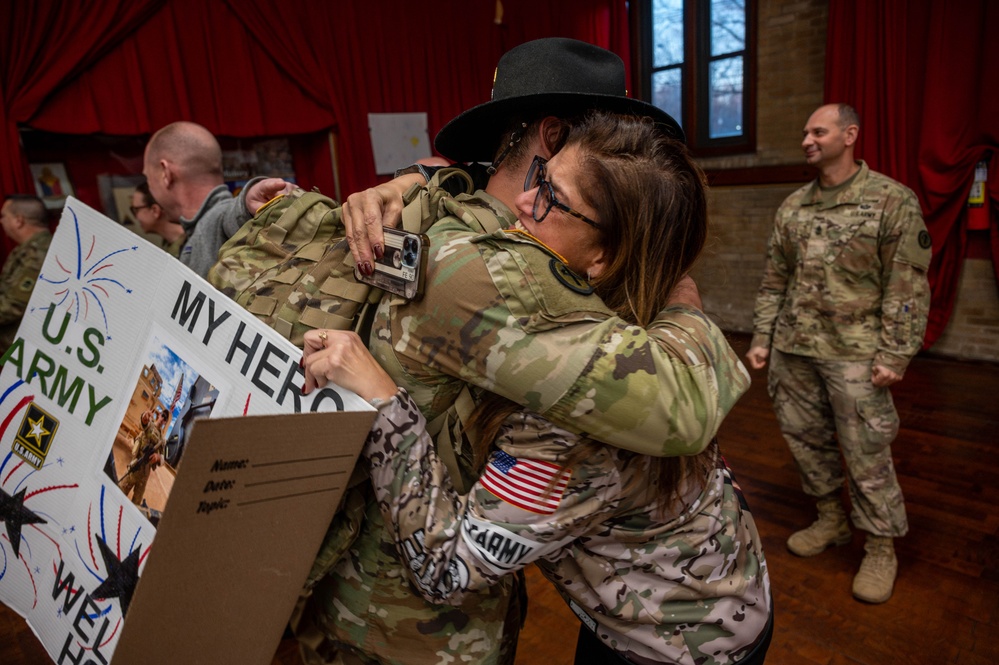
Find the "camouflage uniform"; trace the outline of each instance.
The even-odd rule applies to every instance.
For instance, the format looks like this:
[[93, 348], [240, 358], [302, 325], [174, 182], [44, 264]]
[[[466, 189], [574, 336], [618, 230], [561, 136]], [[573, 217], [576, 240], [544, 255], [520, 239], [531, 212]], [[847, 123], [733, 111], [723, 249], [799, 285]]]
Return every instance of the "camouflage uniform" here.
[[545, 419], [526, 411], [508, 417], [495, 442], [495, 450], [481, 479], [464, 496], [456, 491], [425, 430], [425, 420], [403, 390], [382, 407], [363, 453], [370, 461], [372, 483], [411, 582], [429, 602], [458, 603], [535, 561], [580, 617], [606, 645], [637, 662], [663, 662], [701, 665], [731, 663], [745, 655], [765, 631], [770, 611], [769, 578], [759, 536], [750, 513], [741, 506], [740, 495], [714, 448], [716, 464], [705, 486], [687, 482], [675, 507], [660, 511], [661, 489], [649, 481], [654, 477], [653, 458], [602, 445], [592, 445], [571, 469], [562, 466], [568, 453], [589, 441], [552, 425]]
[[[525, 234], [499, 231], [486, 235], [480, 218], [495, 217], [503, 228], [512, 226], [516, 217], [500, 202], [482, 191], [443, 202], [449, 213], [428, 231], [431, 245], [426, 295], [419, 303], [384, 297], [371, 331], [370, 349], [398, 384], [407, 389], [428, 420], [450, 408], [466, 382], [504, 396], [564, 426], [626, 449], [658, 456], [698, 453], [710, 443], [721, 421], [748, 386], [749, 375], [717, 327], [694, 308], [670, 307], [647, 330], [623, 323], [581, 284], [566, 276], [556, 255]], [[510, 632], [503, 641], [504, 621], [519, 609], [507, 602], [512, 575], [480, 593], [466, 595], [459, 607], [432, 605], [413, 593], [377, 506], [369, 504], [362, 532], [329, 576], [315, 589], [328, 635], [340, 645], [383, 663], [510, 662]], [[461, 476], [478, 478], [467, 447], [457, 450]]]
[[805, 492], [819, 498], [842, 488], [840, 449], [846, 462], [854, 525], [878, 536], [902, 536], [908, 531], [904, 503], [892, 462], [890, 444], [898, 431], [898, 419], [889, 390], [871, 384], [871, 369], [876, 363], [901, 374], [922, 343], [929, 306], [928, 269], [931, 243], [914, 193], [901, 184], [875, 172], [863, 164], [853, 180], [825, 195], [816, 181], [794, 192], [779, 208], [770, 241], [766, 269], [755, 307], [753, 345], [772, 349], [768, 385], [781, 428], [798, 465]]
[[13, 344], [21, 320], [23, 316], [49, 247], [52, 237], [47, 229], [35, 234], [25, 242], [15, 247], [8, 256], [0, 275], [0, 357]]
[[431, 246], [427, 293], [421, 302], [383, 298], [371, 332], [370, 350], [399, 384], [407, 389], [430, 420], [447, 408], [464, 382], [506, 397], [565, 427], [628, 450], [655, 456], [689, 455], [702, 451], [715, 435], [722, 420], [749, 385], [748, 373], [717, 327], [697, 309], [680, 305], [667, 308], [647, 329], [625, 323], [582, 283], [572, 283], [556, 254], [525, 233], [516, 231], [482, 234], [478, 216], [497, 215], [503, 227], [512, 227], [516, 218], [501, 202], [480, 190], [474, 197], [462, 196], [443, 202], [450, 214], [430, 228]]
[[[152, 447], [152, 452], [162, 456], [165, 451], [165, 443], [162, 432], [157, 425], [154, 417], [134, 440], [132, 450], [132, 460], [133, 464], [142, 457], [147, 447]], [[144, 496], [145, 489], [151, 472], [151, 466], [148, 458], [147, 461], [120, 480], [119, 487], [126, 496], [132, 491], [131, 501], [137, 506], [141, 506]]]

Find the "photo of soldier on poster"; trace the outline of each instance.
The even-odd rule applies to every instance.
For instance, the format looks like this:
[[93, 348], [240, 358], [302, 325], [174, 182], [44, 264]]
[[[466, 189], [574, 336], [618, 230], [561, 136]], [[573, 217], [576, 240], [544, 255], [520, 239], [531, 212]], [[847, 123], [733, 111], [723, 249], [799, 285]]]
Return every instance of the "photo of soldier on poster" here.
[[134, 505], [155, 525], [165, 507], [192, 423], [196, 419], [209, 416], [217, 400], [218, 390], [163, 342], [154, 336], [149, 354], [141, 367], [130, 402], [118, 430], [105, 470], [108, 476]]

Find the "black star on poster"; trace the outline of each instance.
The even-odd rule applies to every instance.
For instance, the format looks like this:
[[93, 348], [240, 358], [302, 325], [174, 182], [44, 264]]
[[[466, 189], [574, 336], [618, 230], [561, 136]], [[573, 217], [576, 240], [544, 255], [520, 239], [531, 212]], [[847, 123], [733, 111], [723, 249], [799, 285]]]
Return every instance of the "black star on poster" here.
[[0, 488], [0, 521], [5, 522], [7, 534], [12, 546], [15, 557], [19, 556], [19, 549], [22, 527], [29, 524], [42, 523], [48, 523], [29, 509], [24, 507], [24, 499], [27, 487], [24, 487], [12, 497]]
[[117, 597], [120, 603], [123, 617], [127, 614], [128, 608], [138, 580], [139, 557], [141, 550], [141, 545], [137, 546], [124, 560], [120, 560], [100, 536], [95, 535], [107, 572], [107, 576], [103, 583], [95, 589], [92, 595], [96, 598], [107, 599]]

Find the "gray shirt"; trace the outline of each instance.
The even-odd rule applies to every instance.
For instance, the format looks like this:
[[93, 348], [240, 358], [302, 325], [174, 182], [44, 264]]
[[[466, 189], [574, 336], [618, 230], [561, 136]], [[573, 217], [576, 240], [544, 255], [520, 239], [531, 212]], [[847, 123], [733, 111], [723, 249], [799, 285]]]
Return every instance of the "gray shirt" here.
[[217, 259], [219, 249], [251, 217], [246, 208], [245, 195], [249, 188], [263, 178], [254, 178], [246, 183], [238, 197], [233, 197], [226, 185], [222, 184], [211, 191], [193, 218], [189, 220], [182, 217], [179, 221], [187, 235], [187, 239], [177, 258], [204, 279]]

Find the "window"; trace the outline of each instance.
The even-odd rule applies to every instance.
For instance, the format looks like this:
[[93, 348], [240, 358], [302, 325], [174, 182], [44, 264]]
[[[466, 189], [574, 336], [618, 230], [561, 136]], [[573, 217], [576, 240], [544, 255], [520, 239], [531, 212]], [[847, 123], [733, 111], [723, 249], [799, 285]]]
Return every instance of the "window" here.
[[683, 127], [689, 144], [696, 154], [704, 155], [752, 152], [755, 148], [755, 0], [634, 0], [640, 44], [639, 72], [644, 98], [674, 116]]

